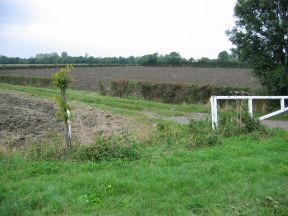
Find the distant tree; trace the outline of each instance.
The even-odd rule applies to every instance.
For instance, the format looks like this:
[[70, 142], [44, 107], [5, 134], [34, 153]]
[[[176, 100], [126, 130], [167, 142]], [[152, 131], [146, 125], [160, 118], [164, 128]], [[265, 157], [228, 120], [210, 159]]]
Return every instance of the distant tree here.
[[198, 58], [197, 62], [207, 64], [205, 63], [210, 63], [211, 61], [212, 60], [206, 57], [203, 57], [199, 59]]
[[171, 66], [175, 66], [180, 64], [182, 60], [181, 55], [179, 53], [175, 52], [171, 52], [168, 56], [168, 63], [171, 64], [173, 65]]
[[255, 75], [260, 79], [263, 85], [267, 87], [271, 94], [279, 94], [288, 95], [288, 0], [238, 0], [234, 9], [235, 18], [237, 18], [234, 29], [227, 31], [229, 38], [236, 47], [234, 52], [239, 56], [240, 60], [246, 60], [253, 66]]
[[68, 53], [65, 51], [64, 50], [61, 54], [61, 57], [64, 58], [68, 57]]
[[70, 150], [71, 148], [71, 137], [69, 133], [69, 127], [68, 123], [69, 119], [69, 111], [71, 110], [68, 104], [67, 103], [66, 96], [66, 92], [67, 88], [71, 85], [73, 79], [69, 76], [69, 72], [73, 69], [73, 65], [66, 65], [66, 67], [64, 68], [60, 68], [56, 73], [52, 74], [52, 79], [53, 83], [56, 87], [60, 88], [60, 96], [57, 97], [57, 100], [60, 110], [57, 114], [64, 122], [64, 130], [65, 146], [66, 150]]
[[149, 54], [142, 57], [143, 61], [143, 65], [156, 65], [158, 62], [158, 53], [153, 53], [155, 54]]
[[188, 62], [191, 63], [193, 63], [197, 61], [195, 59], [191, 57], [191, 58], [188, 59]]
[[229, 55], [227, 51], [223, 51], [218, 54], [218, 59], [217, 60], [221, 62], [228, 62], [229, 58]]
[[128, 59], [128, 64], [136, 64], [136, 58], [133, 56], [129, 56]]

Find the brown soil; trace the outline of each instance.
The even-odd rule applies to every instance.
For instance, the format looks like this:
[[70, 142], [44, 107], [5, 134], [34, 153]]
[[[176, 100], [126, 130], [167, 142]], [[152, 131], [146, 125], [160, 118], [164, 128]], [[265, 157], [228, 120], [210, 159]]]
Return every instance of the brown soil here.
[[[50, 101], [41, 99], [37, 99], [19, 94], [13, 93], [0, 93], [0, 143], [7, 143], [5, 142], [20, 144], [26, 140], [32, 138], [42, 138], [54, 133], [63, 133], [63, 123], [54, 116], [57, 111], [56, 106]], [[113, 114], [96, 109], [97, 108], [81, 105], [72, 105], [72, 111], [74, 116], [72, 122], [72, 137], [76, 138], [81, 143], [91, 143], [97, 134], [102, 134], [107, 135], [123, 133], [138, 127], [135, 127], [135, 123], [131, 119], [120, 116], [113, 115]]]
[[[100, 80], [107, 84], [113, 80], [129, 80], [144, 81], [189, 83], [205, 85], [228, 86], [258, 88], [261, 86], [258, 80], [252, 76], [251, 69], [211, 68], [176, 67], [153, 67], [131, 66], [123, 66], [119, 67], [100, 67], [80, 68], [76, 68], [70, 73], [76, 80], [73, 84], [73, 88], [83, 90], [90, 90], [95, 91]], [[4, 70], [0, 70], [0, 74], [22, 75], [27, 76], [31, 76], [50, 77], [52, 73], [56, 72], [56, 69], [24, 69]]]

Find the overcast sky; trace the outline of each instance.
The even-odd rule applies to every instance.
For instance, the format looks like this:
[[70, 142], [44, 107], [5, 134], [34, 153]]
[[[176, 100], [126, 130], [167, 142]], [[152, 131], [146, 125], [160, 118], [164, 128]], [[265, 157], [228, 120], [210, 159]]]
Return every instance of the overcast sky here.
[[161, 54], [166, 54], [176, 50], [184, 57], [188, 58], [192, 57], [197, 58], [203, 57], [216, 58], [219, 52], [223, 50], [229, 50], [232, 46], [225, 34], [225, 30], [230, 28], [234, 25], [233, 9], [237, 0], [0, 0], [0, 55], [26, 57], [35, 56], [36, 53], [46, 53], [67, 51], [69, 55], [76, 56], [88, 54], [92, 56], [137, 56], [157, 52]]

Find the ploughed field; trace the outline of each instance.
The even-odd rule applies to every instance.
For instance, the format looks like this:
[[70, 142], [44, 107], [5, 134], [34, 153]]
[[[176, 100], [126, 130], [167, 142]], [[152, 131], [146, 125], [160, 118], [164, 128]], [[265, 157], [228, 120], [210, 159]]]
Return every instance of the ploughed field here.
[[[75, 79], [73, 86], [74, 89], [89, 90], [96, 90], [99, 80], [106, 84], [113, 80], [129, 80], [142, 81], [165, 82], [190, 83], [200, 85], [232, 86], [239, 87], [260, 88], [261, 86], [259, 82], [251, 73], [251, 69], [229, 68], [204, 68], [182, 67], [154, 67], [132, 66], [121, 66], [117, 67], [98, 67], [74, 68], [71, 74]], [[50, 69], [24, 69], [0, 70], [0, 75], [5, 74], [31, 76], [48, 77], [58, 69], [48, 68]]]

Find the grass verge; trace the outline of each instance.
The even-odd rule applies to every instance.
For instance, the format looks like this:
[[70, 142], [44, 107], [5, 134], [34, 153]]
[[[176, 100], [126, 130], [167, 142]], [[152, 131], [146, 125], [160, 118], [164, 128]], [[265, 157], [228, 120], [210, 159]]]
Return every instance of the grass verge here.
[[0, 157], [0, 215], [7, 215], [214, 215], [288, 215], [288, 190], [287, 186], [288, 174], [288, 156], [287, 133], [279, 130], [273, 138], [265, 139], [254, 136], [231, 137], [222, 140], [222, 144], [193, 150], [174, 146], [168, 151], [162, 146], [153, 146], [154, 156], [131, 161], [123, 160], [104, 161], [96, 163], [89, 162], [85, 163], [25, 160], [18, 156]]

